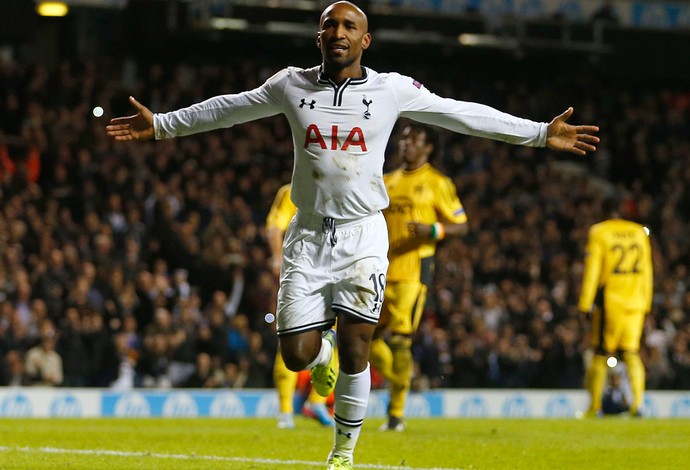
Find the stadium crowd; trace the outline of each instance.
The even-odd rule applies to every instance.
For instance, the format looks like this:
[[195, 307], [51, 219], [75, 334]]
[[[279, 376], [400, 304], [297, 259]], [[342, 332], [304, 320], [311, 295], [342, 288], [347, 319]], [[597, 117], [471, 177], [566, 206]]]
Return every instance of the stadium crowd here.
[[[146, 64], [129, 59], [122, 62], [62, 61], [55, 67], [5, 60], [0, 63], [0, 384], [105, 387], [271, 387], [276, 338], [265, 314], [275, 312], [276, 279], [271, 273], [263, 223], [276, 191], [291, 176], [293, 143], [285, 119], [276, 117], [194, 137], [132, 145], [108, 141], [104, 129], [108, 117], [125, 114], [128, 94], [155, 110], [174, 109], [219, 94], [255, 88], [275, 71], [252, 60], [205, 63]], [[432, 68], [407, 72], [446, 96], [487, 103], [505, 111], [543, 121], [573, 103], [578, 120], [600, 125], [602, 142], [594, 156], [576, 160], [535, 149], [445, 133], [434, 163], [452, 176], [469, 217], [470, 235], [440, 244], [435, 277], [423, 323], [414, 344], [416, 387], [506, 387], [581, 388], [588, 344], [586, 323], [576, 310], [587, 229], [599, 219], [602, 199], [611, 192], [624, 195], [628, 211], [651, 228], [656, 283], [652, 314], [647, 317], [642, 351], [649, 389], [690, 388], [690, 223], [690, 90], [619, 83], [613, 88], [603, 77], [541, 77], [528, 70], [513, 70], [509, 82], [493, 69], [434, 72]], [[93, 106], [103, 106], [106, 116], [94, 117]]]

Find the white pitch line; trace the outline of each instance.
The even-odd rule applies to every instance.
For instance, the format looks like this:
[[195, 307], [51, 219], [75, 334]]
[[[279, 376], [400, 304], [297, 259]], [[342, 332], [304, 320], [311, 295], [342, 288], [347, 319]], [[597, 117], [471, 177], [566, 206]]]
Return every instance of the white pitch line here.
[[[323, 467], [326, 462], [321, 462], [297, 460], [287, 460], [221, 456], [188, 454], [172, 454], [149, 452], [135, 452], [100, 449], [67, 449], [48, 447], [18, 447], [0, 446], [0, 452], [14, 452], [60, 454], [100, 456], [133, 457], [143, 457], [163, 459], [186, 460], [201, 460], [280, 465], [295, 465], [317, 467]], [[384, 470], [464, 470], [459, 468], [443, 467], [423, 467], [393, 466], [357, 463], [357, 468]]]

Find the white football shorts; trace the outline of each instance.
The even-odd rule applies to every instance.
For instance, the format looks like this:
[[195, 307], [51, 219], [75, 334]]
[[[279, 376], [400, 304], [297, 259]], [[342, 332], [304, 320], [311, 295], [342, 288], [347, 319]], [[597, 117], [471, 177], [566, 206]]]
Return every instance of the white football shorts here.
[[380, 212], [364, 218], [342, 221], [302, 214], [298, 212], [287, 228], [283, 248], [283, 257], [278, 296], [277, 335], [289, 335], [314, 330], [325, 330], [334, 325], [337, 314], [344, 314], [372, 324], [378, 323], [384, 296], [388, 263], [388, 240], [387, 227], [384, 216]]

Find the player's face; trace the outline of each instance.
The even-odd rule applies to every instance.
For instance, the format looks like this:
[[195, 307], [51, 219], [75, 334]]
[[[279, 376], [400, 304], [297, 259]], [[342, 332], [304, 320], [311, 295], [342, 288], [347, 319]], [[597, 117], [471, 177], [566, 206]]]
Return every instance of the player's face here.
[[412, 170], [420, 167], [428, 161], [433, 146], [426, 141], [426, 134], [424, 131], [414, 129], [410, 127], [406, 127], [403, 131], [398, 147], [399, 153], [406, 169]]
[[347, 2], [338, 2], [327, 8], [322, 14], [320, 24], [320, 30], [318, 34], [317, 43], [320, 47], [325, 65], [339, 69], [343, 69], [353, 65], [358, 67], [363, 51], [369, 46], [371, 39], [368, 29], [368, 22], [366, 16], [355, 6]]

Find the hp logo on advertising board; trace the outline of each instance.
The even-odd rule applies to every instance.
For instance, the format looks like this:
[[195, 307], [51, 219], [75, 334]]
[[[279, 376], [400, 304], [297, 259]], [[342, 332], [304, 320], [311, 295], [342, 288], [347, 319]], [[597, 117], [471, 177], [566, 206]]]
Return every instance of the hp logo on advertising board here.
[[29, 417], [33, 416], [33, 407], [30, 399], [24, 394], [16, 393], [18, 394], [11, 394], [5, 397], [0, 404], [0, 416], [9, 417]]
[[276, 394], [265, 394], [260, 397], [256, 409], [256, 413], [257, 417], [270, 417], [277, 416], [279, 412], [279, 406], [277, 396]]
[[670, 415], [673, 417], [681, 417], [686, 418], [690, 417], [690, 397], [683, 397], [685, 398], [680, 398], [674, 401], [671, 407], [671, 411]]
[[405, 415], [411, 417], [427, 417], [431, 416], [431, 407], [429, 403], [426, 398], [422, 395], [418, 394], [410, 394], [407, 402], [405, 406]]
[[246, 412], [245, 407], [241, 399], [236, 394], [228, 392], [229, 393], [221, 393], [216, 396], [211, 404], [209, 415], [215, 417], [246, 417]]
[[50, 406], [50, 415], [57, 417], [82, 417], [83, 411], [81, 401], [77, 399], [74, 395], [67, 393], [56, 396], [53, 400]]
[[197, 405], [194, 399], [188, 393], [172, 393], [165, 401], [163, 407], [163, 416], [174, 417], [195, 417], [199, 415]]
[[488, 416], [489, 410], [487, 405], [485, 401], [481, 396], [477, 395], [473, 395], [466, 398], [461, 402], [460, 409], [460, 416], [467, 417], [483, 417]]
[[532, 411], [529, 403], [524, 396], [519, 394], [508, 397], [504, 403], [502, 410], [505, 417], [532, 417]]
[[571, 403], [570, 399], [564, 395], [560, 394], [554, 396], [549, 399], [546, 405], [545, 412], [546, 417], [572, 417], [575, 412], [574, 408]]
[[139, 393], [129, 393], [121, 396], [117, 401], [114, 410], [114, 415], [120, 417], [149, 417], [151, 414], [151, 409], [149, 403], [143, 395]]

